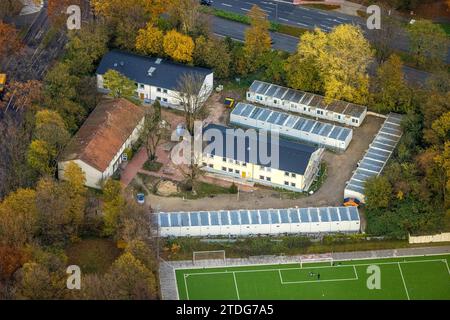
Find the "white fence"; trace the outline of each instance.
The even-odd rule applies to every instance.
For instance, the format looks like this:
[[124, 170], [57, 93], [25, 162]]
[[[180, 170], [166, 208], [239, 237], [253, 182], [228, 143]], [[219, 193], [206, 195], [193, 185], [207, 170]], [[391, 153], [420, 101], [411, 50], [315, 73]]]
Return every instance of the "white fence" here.
[[432, 235], [418, 236], [409, 236], [409, 242], [410, 244], [423, 243], [442, 242], [450, 242], [450, 232], [446, 233], [444, 233]]

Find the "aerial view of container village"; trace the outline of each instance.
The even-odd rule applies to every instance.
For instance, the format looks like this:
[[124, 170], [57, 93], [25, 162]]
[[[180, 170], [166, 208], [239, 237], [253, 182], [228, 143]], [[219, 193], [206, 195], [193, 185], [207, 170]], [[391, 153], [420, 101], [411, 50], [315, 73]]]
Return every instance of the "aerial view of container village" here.
[[277, 304], [284, 301], [319, 300], [325, 305], [331, 301], [404, 300], [450, 300], [450, 1], [438, 0], [0, 0], [0, 305], [14, 300], [151, 300], [151, 307], [165, 306], [169, 316], [230, 319], [237, 315], [272, 318], [282, 311]]

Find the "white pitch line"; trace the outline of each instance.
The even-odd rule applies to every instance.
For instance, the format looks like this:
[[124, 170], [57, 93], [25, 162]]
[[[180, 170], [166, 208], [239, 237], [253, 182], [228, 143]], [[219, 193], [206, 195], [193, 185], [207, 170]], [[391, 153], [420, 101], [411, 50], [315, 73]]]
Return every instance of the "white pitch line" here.
[[410, 300], [409, 294], [406, 286], [405, 280], [403, 276], [402, 270], [400, 264], [400, 262], [396, 263], [398, 264], [398, 266], [401, 276], [405, 290], [408, 300]]
[[288, 22], [289, 20], [284, 18], [280, 18], [278, 19], [284, 21]]
[[353, 267], [356, 277], [356, 279], [359, 279], [355, 265], [353, 265]]
[[300, 25], [308, 27], [308, 25], [303, 23], [297, 22], [298, 25]]
[[[344, 264], [335, 266], [331, 266], [327, 265], [327, 266], [304, 267], [300, 267], [269, 269], [264, 269], [242, 270], [231, 271], [237, 273], [260, 272], [272, 272], [280, 270], [284, 271], [285, 270], [294, 270], [309, 269], [332, 268], [339, 268], [357, 266], [383, 265], [394, 265], [400, 263], [404, 264], [411, 263], [417, 263], [438, 262], [442, 262], [442, 259], [434, 259], [430, 260], [407, 261], [393, 262], [387, 262], [369, 263], [357, 264], [359, 263], [353, 264]], [[197, 275], [205, 275], [220, 274], [229, 273], [229, 271], [218, 271], [214, 272], [202, 272], [190, 273], [186, 275], [192, 276]], [[233, 268], [240, 267], [238, 266], [233, 266]]]
[[283, 284], [283, 281], [281, 271], [280, 269], [278, 270], [281, 284]]
[[189, 297], [187, 282], [186, 280], [189, 275], [184, 274], [186, 275], [184, 275], [184, 279], [186, 294], [187, 300], [190, 300]]
[[294, 284], [311, 283], [329, 282], [346, 281], [359, 280], [356, 278], [347, 278], [345, 279], [335, 279], [319, 280], [315, 280], [297, 281], [292, 281], [284, 282], [281, 284]]
[[287, 269], [278, 269], [279, 277], [280, 277], [280, 281], [282, 285], [287, 284], [299, 284], [306, 283], [325, 282], [344, 281], [359, 280], [358, 276], [356, 272], [355, 266], [353, 266], [354, 271], [355, 273], [355, 277], [353, 278], [335, 279], [317, 280], [291, 281], [287, 281], [285, 282], [282, 277], [281, 271]]
[[246, 11], [250, 11], [250, 9], [242, 8], [240, 8], [241, 10]]
[[221, 3], [223, 6], [232, 7], [232, 5], [224, 3]]
[[443, 259], [443, 261], [445, 264], [447, 268], [447, 270], [450, 276], [450, 269], [448, 263], [446, 259]]
[[238, 289], [237, 282], [235, 274], [235, 272], [233, 272], [233, 275], [235, 287], [237, 295], [238, 300], [240, 300], [239, 290]]

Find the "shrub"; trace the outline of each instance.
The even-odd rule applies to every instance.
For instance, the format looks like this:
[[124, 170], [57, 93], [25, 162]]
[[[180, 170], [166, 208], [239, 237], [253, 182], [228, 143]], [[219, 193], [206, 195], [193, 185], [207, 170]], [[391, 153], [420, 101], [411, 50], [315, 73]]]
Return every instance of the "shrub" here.
[[163, 165], [162, 163], [152, 160], [148, 160], [144, 163], [143, 167], [145, 170], [154, 172], [158, 172], [161, 168]]
[[232, 194], [237, 194], [238, 192], [238, 188], [234, 182], [233, 183], [229, 188], [229, 192]]

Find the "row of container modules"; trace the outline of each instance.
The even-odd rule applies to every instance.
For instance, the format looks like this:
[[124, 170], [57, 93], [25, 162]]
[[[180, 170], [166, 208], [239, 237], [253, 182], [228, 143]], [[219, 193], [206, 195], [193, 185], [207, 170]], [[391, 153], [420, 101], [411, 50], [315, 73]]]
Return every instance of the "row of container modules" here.
[[401, 125], [402, 115], [390, 113], [365, 154], [346, 186], [344, 193], [344, 198], [355, 198], [363, 202], [365, 201], [365, 195], [364, 186], [367, 179], [374, 176], [378, 176], [385, 166], [394, 150], [402, 135]]
[[353, 131], [352, 129], [325, 123], [277, 111], [258, 107], [251, 104], [242, 103], [238, 103], [230, 115], [230, 122], [236, 125], [271, 131], [278, 131], [282, 136], [309, 143], [335, 150], [342, 151], [346, 150], [350, 143], [353, 137]]
[[326, 207], [318, 208], [251, 210], [214, 211], [158, 213], [157, 218], [161, 236], [202, 236], [221, 235], [230, 236], [265, 234], [269, 235], [291, 233], [324, 233], [347, 232], [358, 232], [360, 228], [360, 218], [357, 209], [353, 207]]
[[335, 100], [328, 103], [323, 96], [318, 95], [284, 87], [256, 80], [255, 80], [250, 87], [247, 93], [247, 100], [271, 107], [299, 113], [314, 117], [342, 123], [347, 125], [359, 127], [362, 123], [367, 113], [367, 107], [343, 101]]

